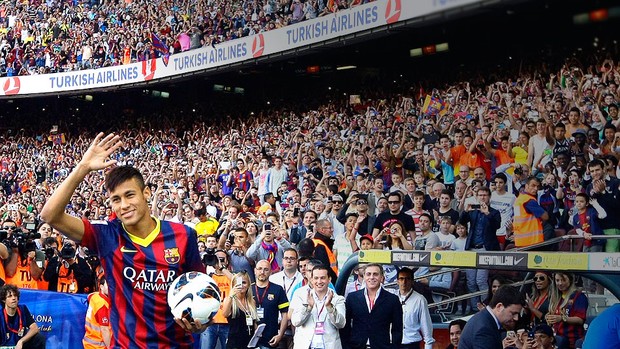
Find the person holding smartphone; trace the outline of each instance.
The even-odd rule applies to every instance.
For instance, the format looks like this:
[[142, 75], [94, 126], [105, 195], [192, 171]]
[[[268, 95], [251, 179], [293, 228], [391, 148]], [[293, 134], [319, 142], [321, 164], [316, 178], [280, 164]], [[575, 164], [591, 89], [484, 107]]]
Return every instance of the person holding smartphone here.
[[222, 315], [226, 317], [229, 327], [228, 336], [225, 347], [228, 349], [245, 349], [254, 334], [258, 320], [258, 316], [252, 290], [250, 277], [247, 272], [243, 271], [234, 275], [229, 290], [228, 296], [224, 297], [221, 309]]
[[[500, 251], [500, 245], [496, 233], [501, 225], [501, 216], [500, 212], [490, 206], [490, 199], [491, 193], [489, 188], [483, 186], [477, 189], [476, 198], [479, 204], [471, 204], [466, 207], [459, 220], [459, 223], [466, 226], [470, 222], [470, 230], [465, 245], [465, 250], [471, 250], [476, 252], [485, 251]], [[486, 269], [467, 269], [466, 271], [468, 292], [474, 292], [488, 289], [488, 281], [489, 271]], [[473, 297], [470, 301], [472, 311], [477, 308], [477, 303], [480, 302], [480, 297]]]
[[275, 223], [273, 218], [269, 217], [267, 221], [264, 225], [261, 233], [247, 251], [247, 257], [255, 261], [266, 260], [271, 264], [271, 269], [273, 273], [280, 271], [283, 266], [284, 251], [292, 247], [290, 243], [285, 239], [283, 239], [279, 231], [280, 228]]

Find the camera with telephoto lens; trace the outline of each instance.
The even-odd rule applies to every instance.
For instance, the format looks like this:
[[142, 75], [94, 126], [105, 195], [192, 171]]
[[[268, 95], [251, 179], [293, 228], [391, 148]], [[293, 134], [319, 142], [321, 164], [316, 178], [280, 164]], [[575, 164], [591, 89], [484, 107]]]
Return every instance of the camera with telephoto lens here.
[[213, 248], [206, 248], [205, 253], [202, 258], [203, 265], [215, 267], [218, 263], [218, 259], [216, 255], [215, 254], [215, 249]]
[[63, 259], [70, 259], [75, 258], [76, 253], [76, 249], [70, 244], [65, 244], [61, 250], [60, 253], [60, 257]]
[[56, 249], [51, 247], [49, 247], [44, 249], [45, 257], [45, 258], [49, 260], [55, 256]]
[[32, 226], [29, 224], [25, 225], [29, 230], [24, 232], [20, 229], [16, 227], [11, 228], [7, 230], [0, 230], [0, 241], [4, 244], [9, 248], [18, 248], [20, 254], [23, 258], [29, 252], [38, 250], [35, 241], [35, 240], [41, 238], [40, 233], [36, 232], [36, 226]]

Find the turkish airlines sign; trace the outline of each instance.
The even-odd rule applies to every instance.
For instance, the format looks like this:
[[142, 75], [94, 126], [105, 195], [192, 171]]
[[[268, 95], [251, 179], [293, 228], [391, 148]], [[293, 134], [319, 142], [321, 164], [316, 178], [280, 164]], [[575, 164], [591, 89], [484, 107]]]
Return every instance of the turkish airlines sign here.
[[436, 13], [481, 1], [481, 0], [379, 0], [325, 16], [270, 31], [172, 55], [167, 59], [160, 58], [147, 61], [118, 66], [51, 74], [0, 78], [0, 96], [9, 96], [35, 94], [53, 94], [63, 92], [76, 92], [155, 81], [164, 78], [172, 78], [213, 68], [241, 62], [333, 39], [338, 37]]

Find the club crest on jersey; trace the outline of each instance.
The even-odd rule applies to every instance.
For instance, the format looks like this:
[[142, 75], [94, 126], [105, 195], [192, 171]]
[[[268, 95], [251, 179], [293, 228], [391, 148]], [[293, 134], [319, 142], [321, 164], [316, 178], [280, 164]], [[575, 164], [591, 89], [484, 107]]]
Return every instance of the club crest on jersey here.
[[165, 261], [169, 264], [177, 264], [180, 260], [180, 255], [177, 247], [174, 248], [164, 249], [164, 257]]

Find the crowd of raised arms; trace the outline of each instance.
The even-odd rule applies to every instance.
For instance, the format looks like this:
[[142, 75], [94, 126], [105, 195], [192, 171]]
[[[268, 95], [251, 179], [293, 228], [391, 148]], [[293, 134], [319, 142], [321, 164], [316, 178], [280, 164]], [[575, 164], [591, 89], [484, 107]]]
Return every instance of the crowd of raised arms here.
[[[154, 193], [150, 203], [153, 217], [184, 223], [196, 230], [198, 248], [210, 272], [247, 270], [254, 281], [254, 267], [257, 262], [266, 259], [272, 272], [287, 270], [293, 262], [287, 251], [305, 259], [314, 258], [326, 265], [333, 282], [348, 256], [360, 249], [411, 250], [499, 250], [535, 245], [554, 236], [572, 231], [584, 237], [583, 251], [619, 251], [615, 240], [595, 239], [598, 234], [620, 234], [620, 223], [612, 211], [620, 208], [619, 191], [620, 120], [618, 114], [620, 72], [613, 58], [568, 58], [556, 67], [538, 66], [490, 79], [478, 78], [398, 91], [375, 89], [356, 96], [340, 97], [307, 110], [273, 109], [217, 121], [172, 109], [151, 117], [139, 114], [109, 115], [101, 107], [93, 123], [109, 122], [107, 131], [120, 135], [124, 145], [111, 156], [121, 165], [136, 166]], [[101, 271], [97, 258], [40, 219], [41, 209], [52, 192], [67, 177], [93, 140], [92, 130], [74, 129], [67, 121], [51, 131], [6, 131], [1, 137], [0, 182], [1, 240], [8, 250], [0, 249], [6, 282], [26, 288], [85, 294], [96, 289]], [[94, 171], [80, 184], [66, 209], [69, 214], [89, 220], [114, 220], [104, 185], [104, 171]], [[430, 270], [423, 267], [414, 272], [422, 289], [450, 288], [452, 272], [423, 278]], [[467, 270], [467, 289], [479, 291], [500, 283], [482, 271]], [[462, 311], [476, 311], [489, 303], [494, 289], [489, 288], [489, 298], [472, 301]], [[399, 271], [385, 266], [386, 281], [396, 281]], [[583, 283], [589, 292], [600, 292], [595, 283]], [[353, 280], [350, 287], [363, 287], [363, 282]], [[531, 313], [540, 320], [545, 314]]]
[[202, 47], [214, 46], [219, 43], [267, 31], [369, 2], [371, 0], [293, 0], [175, 1], [168, 0], [148, 1], [141, 0], [135, 1], [99, 0], [83, 1], [36, 0], [27, 2], [15, 1], [5, 1], [0, 6], [0, 73], [4, 76], [41, 74], [112, 66], [142, 61], [165, 54], [163, 46], [153, 45], [153, 34], [168, 48], [171, 54]]

